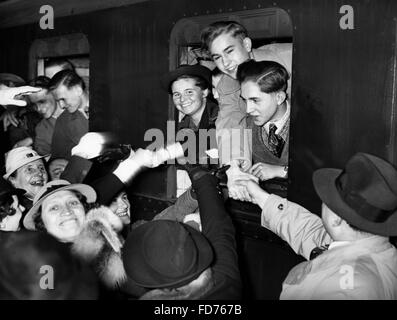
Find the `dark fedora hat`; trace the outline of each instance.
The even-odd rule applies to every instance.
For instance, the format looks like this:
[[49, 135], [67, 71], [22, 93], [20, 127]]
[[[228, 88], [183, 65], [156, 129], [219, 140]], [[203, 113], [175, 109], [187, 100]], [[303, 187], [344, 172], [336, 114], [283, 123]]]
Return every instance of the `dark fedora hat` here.
[[151, 221], [136, 228], [128, 237], [124, 245], [122, 254], [124, 267], [128, 276], [136, 285], [147, 288], [177, 288], [189, 283], [200, 275], [205, 269], [209, 267], [214, 257], [211, 245], [205, 236], [198, 231], [185, 224], [174, 221], [166, 220], [159, 220], [155, 221]]
[[193, 76], [201, 78], [207, 82], [209, 89], [211, 84], [211, 70], [201, 65], [198, 64], [194, 65], [181, 65], [176, 69], [166, 74], [161, 78], [161, 82], [162, 86], [167, 92], [171, 93], [171, 86], [173, 82], [177, 79], [182, 76]]
[[313, 175], [313, 182], [317, 193], [321, 199], [332, 211], [352, 225], [364, 231], [383, 236], [397, 236], [397, 171], [393, 166], [384, 160], [372, 155], [364, 153], [356, 153], [347, 163], [344, 170], [326, 168], [315, 171]]

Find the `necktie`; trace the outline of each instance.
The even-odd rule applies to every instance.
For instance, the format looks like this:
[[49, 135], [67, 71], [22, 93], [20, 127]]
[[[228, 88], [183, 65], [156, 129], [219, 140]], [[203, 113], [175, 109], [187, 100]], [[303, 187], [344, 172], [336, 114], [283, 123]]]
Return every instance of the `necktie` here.
[[328, 250], [329, 244], [328, 245], [317, 247], [312, 250], [310, 254], [310, 260], [312, 260], [323, 253], [324, 252]]
[[282, 153], [285, 142], [280, 136], [276, 134], [277, 126], [274, 124], [272, 122], [269, 126], [268, 144], [270, 150], [276, 157], [280, 158]]

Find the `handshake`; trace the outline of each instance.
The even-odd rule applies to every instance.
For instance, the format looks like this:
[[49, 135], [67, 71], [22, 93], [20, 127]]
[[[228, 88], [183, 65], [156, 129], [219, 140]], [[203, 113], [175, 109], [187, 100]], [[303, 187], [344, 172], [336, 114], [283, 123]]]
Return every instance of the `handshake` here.
[[252, 202], [252, 203], [256, 204], [262, 208], [268, 197], [268, 193], [259, 186], [259, 178], [253, 174], [249, 172], [248, 173], [241, 171], [240, 167], [236, 164], [232, 163], [230, 167], [226, 172], [228, 179], [227, 185], [229, 194], [229, 197], [236, 200]]
[[[184, 156], [184, 151], [180, 143], [176, 143], [155, 151], [144, 149], [131, 150], [129, 155], [127, 158], [120, 162], [117, 168], [113, 173], [124, 183], [128, 183], [139, 172], [145, 168], [155, 168], [169, 160], [176, 159]], [[71, 152], [71, 156], [78, 156], [85, 159], [92, 159], [97, 158], [103, 155], [107, 145], [109, 145], [112, 140], [111, 134], [93, 132], [89, 132], [80, 139], [79, 144], [74, 147]]]

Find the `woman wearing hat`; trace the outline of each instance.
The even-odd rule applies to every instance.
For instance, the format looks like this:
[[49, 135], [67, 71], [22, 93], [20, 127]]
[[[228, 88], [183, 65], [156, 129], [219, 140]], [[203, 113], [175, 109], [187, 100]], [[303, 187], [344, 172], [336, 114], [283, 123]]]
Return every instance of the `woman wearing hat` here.
[[44, 161], [45, 156], [41, 156], [34, 150], [29, 147], [19, 147], [10, 150], [5, 156], [5, 162], [6, 172], [3, 176], [3, 178], [11, 183], [16, 188], [24, 190], [25, 192], [21, 199], [21, 203], [27, 211], [31, 208], [33, 199], [37, 193], [48, 181], [48, 177]]
[[[123, 267], [120, 258], [120, 250], [122, 242], [117, 233], [122, 229], [123, 224], [119, 217], [111, 211], [108, 207], [102, 206], [98, 208], [93, 208], [99, 194], [90, 186], [85, 184], [71, 184], [65, 180], [54, 180], [44, 185], [35, 196], [32, 207], [23, 219], [23, 224], [26, 229], [47, 232], [61, 242], [70, 243], [72, 251], [84, 260], [92, 263], [95, 269], [104, 283], [111, 287], [116, 286], [124, 277]], [[151, 165], [153, 153], [147, 150], [138, 149], [134, 154], [122, 161], [112, 173], [113, 178], [105, 182], [108, 189], [115, 193], [119, 185], [129, 183], [143, 168]], [[103, 189], [97, 185], [99, 191]]]
[[39, 231], [48, 233], [61, 242], [71, 244], [71, 250], [83, 260], [91, 263], [105, 284], [111, 287], [115, 287], [124, 271], [119, 257], [121, 245], [117, 232], [122, 228], [122, 221], [107, 207], [92, 208], [97, 198], [95, 190], [90, 186], [83, 184], [71, 184], [65, 180], [55, 180], [46, 184], [34, 198], [33, 205], [25, 217], [23, 223], [26, 229]]
[[[209, 149], [216, 148], [215, 129], [215, 123], [219, 109], [216, 103], [209, 99], [209, 91], [211, 87], [211, 71], [206, 67], [199, 65], [183, 65], [165, 75], [162, 80], [163, 87], [167, 90], [172, 97], [173, 102], [177, 110], [182, 114], [182, 118], [177, 127], [178, 132], [185, 130], [192, 130], [196, 138], [194, 152], [194, 156], [188, 155], [189, 159], [198, 163], [201, 158], [206, 158], [206, 154], [199, 154], [199, 150], [200, 142], [204, 144], [204, 151]], [[210, 133], [210, 141], [199, 141], [199, 129], [207, 130], [214, 129]], [[189, 144], [189, 139], [185, 140]]]
[[294, 267], [284, 281], [281, 299], [397, 299], [397, 249], [389, 242], [389, 237], [397, 235], [397, 171], [391, 164], [377, 157], [364, 153], [357, 153], [347, 163], [344, 170], [325, 168], [314, 171], [313, 181], [316, 192], [322, 201], [321, 219], [300, 206], [277, 196], [268, 194], [252, 181], [241, 182], [247, 189], [254, 202], [262, 208], [262, 225], [275, 233], [290, 244], [294, 251], [309, 260]]

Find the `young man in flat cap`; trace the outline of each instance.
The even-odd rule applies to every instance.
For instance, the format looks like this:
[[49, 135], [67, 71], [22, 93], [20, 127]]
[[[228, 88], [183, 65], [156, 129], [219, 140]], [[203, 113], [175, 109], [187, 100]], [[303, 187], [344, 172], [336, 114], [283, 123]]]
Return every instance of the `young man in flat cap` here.
[[292, 269], [285, 280], [280, 299], [397, 299], [397, 249], [389, 242], [389, 236], [397, 236], [397, 171], [392, 165], [377, 157], [364, 153], [357, 153], [347, 163], [344, 170], [326, 168], [315, 171], [313, 175], [313, 182], [317, 193], [322, 201], [321, 219], [297, 204], [262, 190], [254, 181], [240, 181], [247, 189], [254, 202], [262, 208], [262, 225], [275, 233], [288, 242], [295, 252], [308, 259]]

